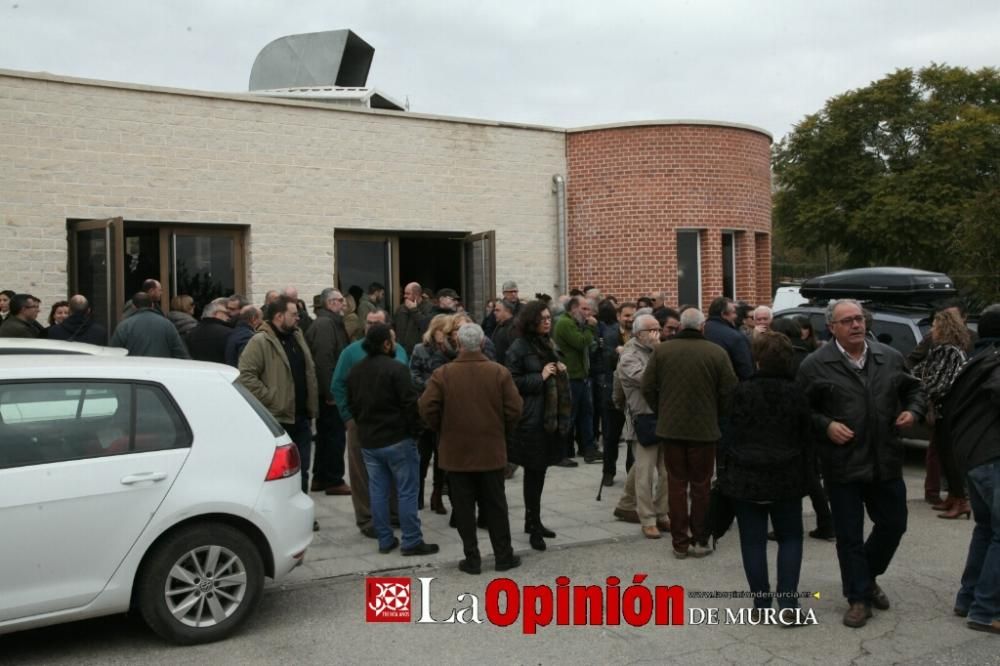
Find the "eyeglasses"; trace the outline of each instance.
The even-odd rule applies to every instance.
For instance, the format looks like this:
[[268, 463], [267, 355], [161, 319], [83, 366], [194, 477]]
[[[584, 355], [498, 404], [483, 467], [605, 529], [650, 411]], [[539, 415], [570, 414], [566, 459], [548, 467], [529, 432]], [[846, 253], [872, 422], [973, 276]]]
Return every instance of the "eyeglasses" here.
[[542, 315], [540, 318], [541, 321], [549, 321], [552, 319], [551, 315]]
[[853, 324], [859, 323], [863, 323], [865, 321], [865, 317], [862, 315], [855, 315], [857, 316], [847, 317], [835, 321], [834, 323], [844, 326], [849, 326]]

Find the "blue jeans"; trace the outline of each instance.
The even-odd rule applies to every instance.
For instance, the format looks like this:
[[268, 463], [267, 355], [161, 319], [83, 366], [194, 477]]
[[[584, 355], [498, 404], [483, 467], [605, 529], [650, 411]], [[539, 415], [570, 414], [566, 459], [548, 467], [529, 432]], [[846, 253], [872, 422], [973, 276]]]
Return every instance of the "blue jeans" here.
[[292, 440], [297, 446], [301, 461], [301, 477], [302, 491], [308, 494], [309, 490], [309, 474], [311, 458], [312, 438], [311, 420], [307, 417], [297, 417], [295, 423], [285, 423], [281, 424]]
[[761, 595], [754, 598], [754, 608], [772, 608], [767, 559], [767, 536], [769, 515], [773, 526], [778, 545], [777, 572], [778, 608], [795, 608], [799, 605], [796, 596], [799, 581], [803, 551], [802, 499], [793, 499], [763, 504], [741, 500], [733, 500], [739, 530], [741, 551], [744, 569], [751, 592]]
[[1000, 618], [1000, 458], [971, 469], [967, 474], [969, 497], [975, 522], [966, 564], [961, 581], [961, 588], [957, 596], [956, 607], [968, 611], [968, 620], [986, 625]]
[[407, 438], [395, 444], [379, 448], [362, 448], [362, 454], [369, 479], [369, 494], [372, 518], [380, 548], [391, 547], [394, 536], [390, 521], [389, 500], [393, 481], [397, 488], [399, 517], [402, 534], [402, 549], [414, 548], [423, 541], [417, 505], [417, 495], [419, 484], [419, 456], [414, 438]]
[[[572, 404], [571, 419], [574, 425], [575, 438], [579, 446], [580, 453], [591, 453], [595, 447], [593, 429], [593, 409], [591, 384], [589, 378], [580, 380], [570, 380]], [[574, 441], [572, 433], [568, 443], [568, 456], [572, 457], [574, 453]]]
[[[876, 577], [885, 572], [906, 530], [907, 522], [906, 489], [902, 478], [882, 481], [839, 483], [828, 480], [827, 487], [831, 507], [844, 595], [850, 603], [870, 603]], [[866, 510], [874, 526], [868, 538], [864, 540], [864, 514]]]

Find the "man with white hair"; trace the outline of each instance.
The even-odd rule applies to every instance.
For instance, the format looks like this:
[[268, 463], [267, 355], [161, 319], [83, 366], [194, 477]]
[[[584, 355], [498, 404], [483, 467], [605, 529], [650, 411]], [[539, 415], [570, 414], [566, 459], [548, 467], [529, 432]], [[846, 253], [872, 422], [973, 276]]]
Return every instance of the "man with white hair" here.
[[651, 443], [638, 441], [635, 427], [636, 419], [648, 418], [654, 413], [643, 397], [641, 389], [642, 378], [654, 350], [660, 344], [661, 330], [659, 322], [651, 315], [641, 315], [633, 321], [632, 336], [625, 345], [614, 374], [614, 389], [615, 403], [625, 414], [624, 438], [634, 453], [635, 462], [629, 471], [622, 500], [614, 511], [614, 516], [627, 520], [629, 511], [628, 504], [632, 504], [645, 537], [659, 540], [661, 531], [669, 531], [668, 508], [668, 476], [664, 461], [662, 442]]
[[191, 356], [194, 360], [222, 363], [226, 362], [225, 350], [227, 340], [233, 329], [231, 324], [227, 307], [228, 298], [216, 298], [204, 307], [200, 322], [188, 334], [185, 341]]
[[758, 333], [766, 331], [770, 329], [770, 325], [773, 318], [773, 314], [771, 308], [764, 305], [760, 305], [753, 311], [754, 333]]
[[[680, 315], [680, 331], [673, 340], [656, 348], [642, 377], [642, 395], [657, 414], [656, 436], [662, 440], [669, 482], [669, 515], [675, 557], [682, 559], [688, 556], [701, 557], [710, 554], [706, 521], [711, 480], [714, 471], [715, 447], [721, 436], [718, 419], [727, 409], [730, 396], [738, 381], [726, 351], [703, 337], [705, 316], [698, 308], [687, 308]], [[692, 503], [688, 507], [688, 487]]]
[[448, 481], [456, 526], [462, 539], [465, 558], [459, 564], [460, 570], [473, 575], [481, 573], [481, 559], [476, 531], [476, 504], [487, 523], [497, 571], [504, 571], [518, 566], [521, 560], [513, 554], [504, 484], [504, 471], [507, 461], [505, 436], [515, 428], [521, 415], [523, 401], [508, 369], [489, 360], [482, 352], [485, 338], [482, 327], [470, 323], [462, 326], [457, 333], [460, 349], [457, 359], [434, 370], [419, 401], [420, 414], [429, 427], [439, 433], [438, 453], [440, 467], [448, 473]]
[[316, 311], [316, 319], [304, 336], [314, 359], [319, 390], [318, 411], [316, 420], [315, 457], [311, 490], [316, 491], [322, 490], [328, 495], [351, 495], [350, 487], [344, 482], [345, 467], [346, 431], [331, 391], [332, 377], [341, 353], [351, 344], [344, 322], [343, 313], [346, 303], [343, 293], [333, 288], [325, 288], [320, 295], [320, 306]]

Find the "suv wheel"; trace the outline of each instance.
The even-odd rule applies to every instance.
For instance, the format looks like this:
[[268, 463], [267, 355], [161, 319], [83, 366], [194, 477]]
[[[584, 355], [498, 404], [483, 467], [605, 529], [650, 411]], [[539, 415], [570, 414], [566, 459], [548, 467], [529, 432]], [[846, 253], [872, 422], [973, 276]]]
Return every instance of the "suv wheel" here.
[[147, 624], [161, 637], [179, 644], [207, 643], [227, 637], [248, 617], [259, 601], [264, 584], [264, 571], [260, 554], [249, 538], [237, 529], [224, 524], [203, 524], [179, 530], [158, 545], [141, 571], [137, 582], [139, 610]]

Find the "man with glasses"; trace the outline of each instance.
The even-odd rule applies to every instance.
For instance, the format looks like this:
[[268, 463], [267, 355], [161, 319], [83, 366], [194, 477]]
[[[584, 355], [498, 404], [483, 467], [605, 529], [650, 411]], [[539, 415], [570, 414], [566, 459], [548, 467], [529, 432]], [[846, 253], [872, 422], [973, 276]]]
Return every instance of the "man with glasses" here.
[[249, 342], [239, 358], [240, 382], [253, 393], [283, 427], [296, 444], [300, 454], [302, 490], [308, 493], [312, 435], [310, 422], [317, 414], [317, 381], [314, 361], [303, 335], [298, 328], [299, 315], [297, 301], [282, 294], [266, 309], [264, 321]]
[[25, 294], [16, 294], [11, 300], [9, 308], [9, 315], [0, 327], [0, 337], [19, 338], [36, 338], [43, 337], [44, 330], [37, 322], [40, 305], [40, 301], [31, 295]]
[[639, 445], [634, 426], [635, 417], [654, 413], [642, 396], [641, 386], [642, 378], [649, 360], [661, 337], [661, 328], [654, 316], [646, 314], [637, 316], [633, 323], [633, 335], [625, 344], [614, 374], [615, 400], [625, 414], [624, 437], [634, 456], [635, 464], [629, 469], [623, 494], [614, 512], [615, 517], [628, 522], [641, 523], [643, 535], [651, 539], [660, 539], [660, 531], [669, 531], [668, 506], [668, 484], [662, 444], [647, 447]]
[[[887, 569], [905, 531], [907, 519], [906, 490], [902, 477], [903, 445], [898, 440], [898, 429], [912, 426], [925, 412], [925, 399], [918, 380], [907, 372], [902, 355], [891, 347], [867, 338], [864, 311], [854, 299], [831, 300], [825, 316], [834, 340], [804, 359], [798, 371], [798, 380], [811, 404], [812, 419], [830, 499], [843, 591], [850, 605], [843, 618], [844, 625], [854, 628], [864, 626], [872, 614], [871, 607], [886, 611], [891, 603], [875, 580]], [[868, 539], [864, 540], [864, 515], [866, 511], [874, 524]]]
[[321, 292], [315, 320], [304, 336], [315, 361], [319, 392], [318, 413], [316, 424], [316, 453], [311, 491], [323, 491], [328, 495], [350, 496], [351, 489], [344, 481], [345, 468], [344, 457], [346, 445], [345, 427], [330, 389], [334, 370], [342, 352], [351, 342], [343, 318], [346, 301], [341, 292], [332, 288], [326, 288]]

